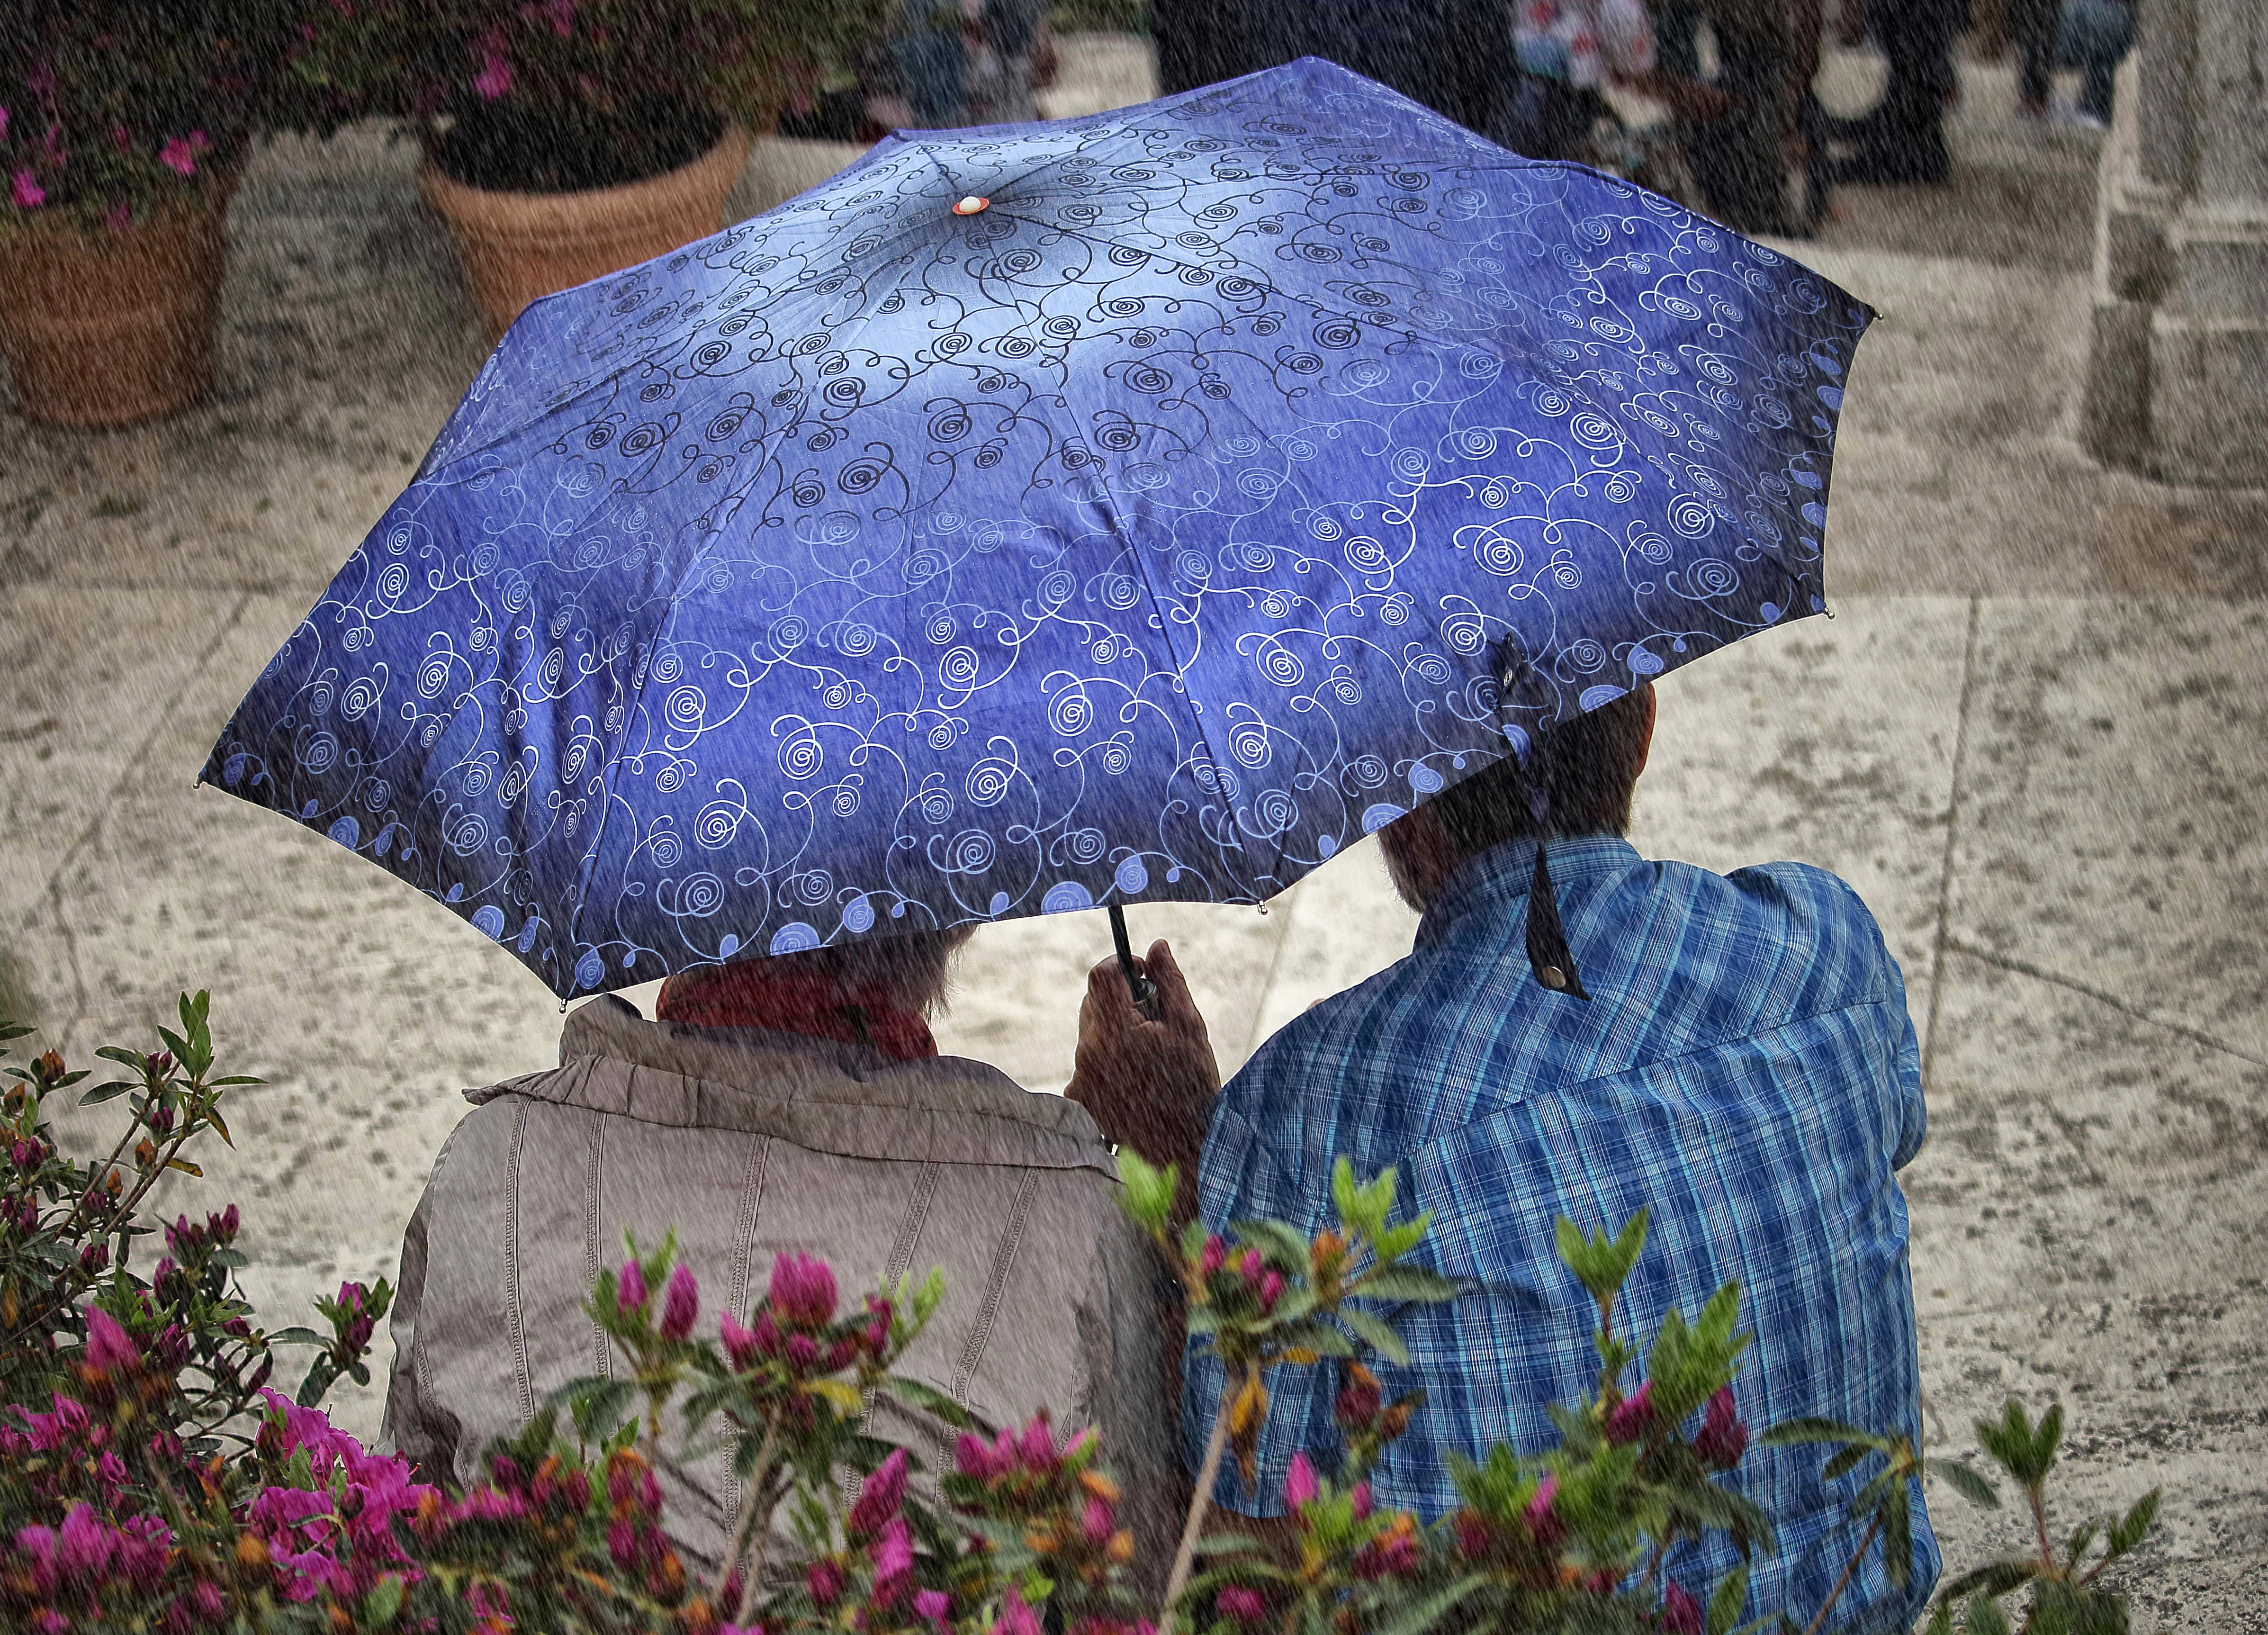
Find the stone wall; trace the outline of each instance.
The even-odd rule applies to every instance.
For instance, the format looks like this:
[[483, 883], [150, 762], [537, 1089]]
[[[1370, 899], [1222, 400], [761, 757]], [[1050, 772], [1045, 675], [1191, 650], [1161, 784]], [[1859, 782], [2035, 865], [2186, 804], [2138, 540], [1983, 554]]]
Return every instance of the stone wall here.
[[2101, 459], [2177, 482], [2268, 484], [2268, 10], [2257, 0], [2142, 0], [2140, 41], [2120, 73], [2114, 132], [2103, 150], [2099, 187], [2093, 346], [2083, 421], [2087, 444]]

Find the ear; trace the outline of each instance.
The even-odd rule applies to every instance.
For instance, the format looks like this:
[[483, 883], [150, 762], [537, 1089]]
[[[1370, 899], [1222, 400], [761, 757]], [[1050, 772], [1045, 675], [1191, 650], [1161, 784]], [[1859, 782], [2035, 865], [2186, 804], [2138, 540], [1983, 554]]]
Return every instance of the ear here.
[[1647, 765], [1657, 718], [1658, 695], [1650, 682], [1644, 689], [1643, 720], [1638, 738], [1632, 774], [1633, 780], [1643, 774]]

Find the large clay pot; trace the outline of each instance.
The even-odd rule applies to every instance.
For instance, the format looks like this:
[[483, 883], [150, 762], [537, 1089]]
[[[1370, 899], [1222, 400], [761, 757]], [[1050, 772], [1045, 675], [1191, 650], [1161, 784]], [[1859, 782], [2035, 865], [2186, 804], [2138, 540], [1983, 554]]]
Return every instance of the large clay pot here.
[[747, 158], [749, 142], [744, 130], [729, 125], [715, 147], [677, 170], [622, 186], [556, 194], [493, 191], [466, 185], [446, 175], [429, 154], [418, 173], [425, 199], [449, 222], [490, 341], [499, 338], [529, 301], [652, 258], [720, 229], [725, 201]]
[[18, 407], [30, 418], [68, 425], [118, 425], [155, 417], [185, 407], [209, 392], [212, 380], [213, 341], [225, 259], [225, 216], [238, 176], [224, 173], [196, 195], [128, 229], [84, 231], [58, 214], [53, 221], [19, 219], [0, 232], [0, 351], [10, 367]]

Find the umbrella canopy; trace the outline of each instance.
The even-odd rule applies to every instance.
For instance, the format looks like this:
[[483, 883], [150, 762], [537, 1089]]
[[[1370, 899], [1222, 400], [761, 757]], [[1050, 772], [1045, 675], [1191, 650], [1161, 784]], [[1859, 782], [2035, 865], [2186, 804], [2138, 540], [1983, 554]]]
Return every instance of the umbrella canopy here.
[[644, 982], [691, 965], [890, 932], [1143, 900], [1263, 901], [1366, 833], [1562, 719], [1758, 629], [1822, 610], [1821, 534], [1841, 379], [1870, 310], [1819, 276], [1665, 200], [1579, 166], [1524, 161], [1358, 75], [1312, 59], [1201, 92], [1073, 122], [895, 136], [822, 187], [677, 254], [534, 304], [494, 352], [417, 473], [243, 699], [202, 776], [352, 847], [505, 942], [562, 997]]

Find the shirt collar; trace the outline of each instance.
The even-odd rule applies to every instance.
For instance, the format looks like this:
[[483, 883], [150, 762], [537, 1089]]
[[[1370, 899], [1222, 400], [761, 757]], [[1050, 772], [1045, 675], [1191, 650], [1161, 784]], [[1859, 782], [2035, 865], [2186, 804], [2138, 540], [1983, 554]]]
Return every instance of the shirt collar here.
[[[1462, 861], [1453, 868], [1421, 919], [1414, 946], [1424, 948], [1443, 938], [1455, 921], [1479, 910], [1505, 911], [1528, 896], [1533, 880], [1537, 842], [1526, 838], [1502, 842]], [[1562, 891], [1588, 878], [1625, 872], [1643, 861], [1637, 850], [1623, 838], [1609, 834], [1550, 838], [1547, 863], [1555, 887]]]

